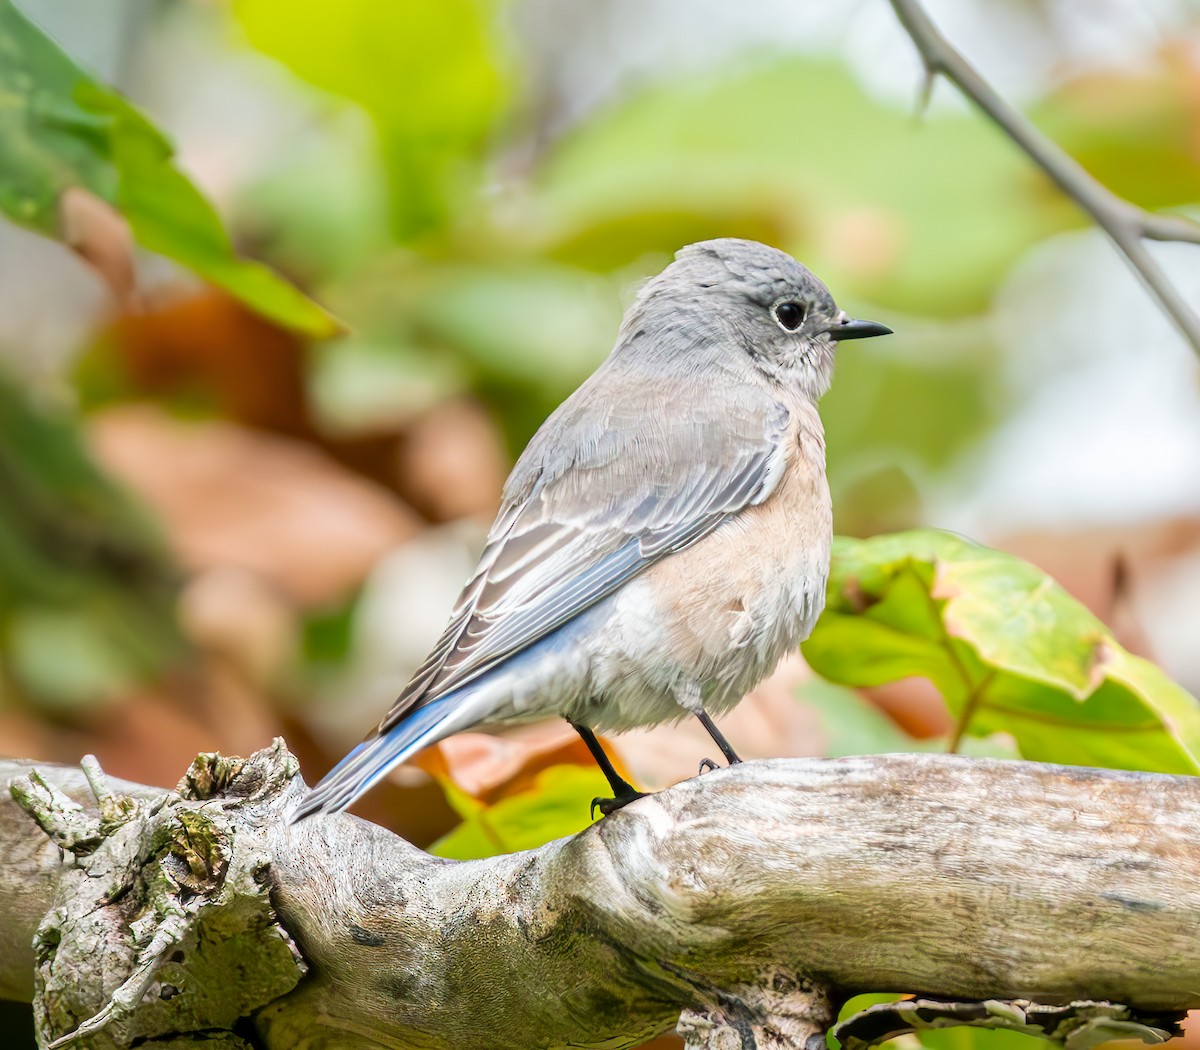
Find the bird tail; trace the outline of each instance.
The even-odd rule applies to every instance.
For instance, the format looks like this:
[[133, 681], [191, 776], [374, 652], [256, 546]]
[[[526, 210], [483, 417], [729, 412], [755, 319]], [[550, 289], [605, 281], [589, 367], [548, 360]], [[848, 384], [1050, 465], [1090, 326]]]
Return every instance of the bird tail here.
[[427, 745], [443, 738], [456, 730], [461, 719], [450, 719], [455, 710], [462, 711], [461, 697], [454, 692], [415, 710], [405, 719], [382, 734], [370, 737], [347, 754], [302, 800], [292, 816], [293, 823], [318, 813], [332, 814], [344, 810], [378, 781], [391, 769]]

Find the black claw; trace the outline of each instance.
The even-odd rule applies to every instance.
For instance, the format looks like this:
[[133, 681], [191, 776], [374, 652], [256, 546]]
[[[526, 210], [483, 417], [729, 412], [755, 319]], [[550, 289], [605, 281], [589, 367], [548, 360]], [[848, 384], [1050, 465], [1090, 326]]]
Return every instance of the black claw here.
[[646, 797], [646, 793], [640, 792], [630, 788], [628, 792], [622, 792], [618, 797], [606, 798], [597, 797], [592, 800], [590, 810], [590, 819], [595, 820], [595, 812], [598, 808], [603, 816], [607, 816], [640, 798]]
[[706, 757], [700, 760], [698, 772], [700, 774], [715, 770], [718, 768], [716, 763], [711, 759]]
[[590, 809], [590, 817], [594, 820], [594, 815], [597, 808], [606, 816], [629, 803], [645, 796], [634, 788], [618, 774], [593, 732], [589, 729], [568, 719], [569, 723], [576, 729], [607, 779], [615, 797], [611, 798], [593, 798]]

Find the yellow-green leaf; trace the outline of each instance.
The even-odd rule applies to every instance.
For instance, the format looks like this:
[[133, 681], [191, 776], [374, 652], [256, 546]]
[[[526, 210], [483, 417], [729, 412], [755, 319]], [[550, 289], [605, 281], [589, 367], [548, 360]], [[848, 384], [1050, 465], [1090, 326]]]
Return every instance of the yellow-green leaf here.
[[554, 839], [575, 834], [591, 824], [589, 809], [592, 798], [611, 796], [611, 790], [598, 768], [567, 764], [550, 766], [538, 773], [529, 789], [506, 797], [487, 807], [463, 808], [460, 800], [456, 807], [465, 817], [463, 823], [437, 841], [429, 850], [436, 855], [454, 859], [470, 859], [535, 848]]
[[1106, 626], [1041, 570], [1013, 556], [933, 530], [919, 530], [860, 540], [840, 537], [835, 543], [826, 611], [802, 651], [812, 667], [829, 680], [852, 686], [872, 686], [912, 676], [929, 677], [970, 733], [982, 736], [1003, 732], [1012, 736], [1023, 756], [1034, 760], [1175, 773], [1200, 773], [1200, 704], [1153, 664], [1122, 649]]
[[393, 233], [402, 240], [439, 229], [467, 207], [481, 177], [490, 133], [508, 93], [494, 23], [497, 14], [489, 0], [439, 0], [435, 3], [398, 3], [393, 0], [345, 0], [333, 7], [319, 0], [237, 0], [234, 10], [252, 45], [282, 62], [307, 82], [362, 106], [375, 123], [391, 191]]

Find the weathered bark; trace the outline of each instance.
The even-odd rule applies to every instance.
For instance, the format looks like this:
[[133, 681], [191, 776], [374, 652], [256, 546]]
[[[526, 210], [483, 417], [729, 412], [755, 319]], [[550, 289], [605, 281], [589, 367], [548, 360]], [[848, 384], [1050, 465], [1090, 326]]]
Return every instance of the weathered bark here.
[[[286, 815], [303, 790], [290, 756], [279, 745], [242, 763], [197, 761], [178, 796], [122, 784], [143, 800], [133, 813], [113, 799], [55, 824], [62, 799], [24, 787], [27, 808], [80, 855], [59, 851], [16, 802], [0, 802], [0, 992], [28, 998], [36, 989], [39, 1021], [53, 1038], [68, 1034], [117, 994], [118, 1005], [80, 1046], [126, 1046], [137, 1037], [165, 1047], [176, 1034], [202, 1031], [230, 1047], [250, 1038], [267, 1047], [429, 1047], [630, 1046], [681, 1021], [691, 1047], [798, 1047], [822, 1038], [839, 1001], [858, 991], [912, 992], [942, 1000], [1034, 1000], [1033, 1010], [993, 1004], [971, 1022], [1031, 1026], [1039, 1004], [1104, 999], [1129, 1006], [1072, 1007], [1055, 1021], [1146, 1035], [1139, 1018], [1169, 1030], [1172, 1015], [1200, 1005], [1200, 780], [929, 755], [754, 762], [704, 775], [631, 805], [580, 834], [530, 852], [459, 864], [435, 859], [379, 828], [345, 815], [291, 824]], [[937, 1004], [879, 1017], [857, 1030], [871, 1037], [923, 1022]], [[44, 768], [47, 782], [84, 803], [87, 785], [77, 770]], [[0, 783], [29, 772], [29, 763], [0, 763]], [[981, 1008], [943, 1005], [947, 1018], [962, 1021]]]

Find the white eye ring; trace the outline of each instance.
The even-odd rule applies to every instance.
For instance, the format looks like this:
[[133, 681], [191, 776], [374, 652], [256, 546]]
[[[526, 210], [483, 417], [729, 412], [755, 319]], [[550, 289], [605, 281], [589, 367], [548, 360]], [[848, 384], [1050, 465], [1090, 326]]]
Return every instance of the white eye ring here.
[[772, 313], [776, 321], [783, 330], [794, 333], [805, 321], [807, 314], [804, 304], [793, 300], [787, 300], [776, 304], [772, 309]]

